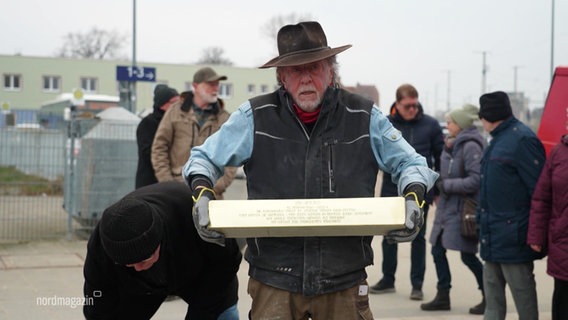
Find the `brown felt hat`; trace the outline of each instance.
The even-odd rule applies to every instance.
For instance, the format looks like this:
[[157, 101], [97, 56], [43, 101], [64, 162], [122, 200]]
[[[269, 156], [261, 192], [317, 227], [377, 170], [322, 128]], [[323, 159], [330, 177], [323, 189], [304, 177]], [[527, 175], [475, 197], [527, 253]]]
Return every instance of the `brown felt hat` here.
[[294, 66], [306, 64], [325, 59], [332, 56], [349, 49], [352, 45], [346, 45], [335, 48], [330, 48], [327, 44], [326, 36], [321, 26], [318, 22], [301, 22], [295, 25], [286, 25], [279, 30], [277, 37], [279, 56], [272, 59], [259, 68]]

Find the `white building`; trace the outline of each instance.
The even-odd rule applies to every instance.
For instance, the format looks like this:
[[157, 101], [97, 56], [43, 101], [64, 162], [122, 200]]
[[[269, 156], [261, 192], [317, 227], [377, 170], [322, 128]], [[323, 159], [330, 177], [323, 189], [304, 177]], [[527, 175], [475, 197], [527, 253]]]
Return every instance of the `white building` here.
[[[130, 61], [124, 60], [107, 60], [77, 59], [53, 57], [39, 57], [16, 55], [0, 55], [0, 73], [2, 77], [0, 91], [0, 105], [3, 110], [2, 114], [21, 112], [29, 117], [45, 103], [57, 99], [62, 93], [70, 93], [80, 88], [87, 94], [107, 95], [119, 97], [125, 83], [117, 81], [117, 67], [130, 67]], [[212, 66], [217, 73], [228, 77], [227, 81], [220, 81], [220, 97], [225, 101], [225, 105], [228, 111], [232, 112], [244, 101], [256, 95], [273, 91], [277, 86], [276, 78], [274, 69], [247, 68], [228, 66]], [[193, 74], [203, 65], [187, 64], [172, 64], [153, 62], [139, 62], [137, 67], [152, 68], [156, 71], [151, 77], [153, 81], [136, 81], [136, 90], [135, 113], [142, 113], [145, 109], [152, 108], [154, 87], [158, 84], [162, 83], [174, 88], [179, 92], [190, 90]], [[17, 123], [30, 122], [30, 120], [21, 121], [17, 118]], [[131, 110], [131, 106], [123, 106]]]

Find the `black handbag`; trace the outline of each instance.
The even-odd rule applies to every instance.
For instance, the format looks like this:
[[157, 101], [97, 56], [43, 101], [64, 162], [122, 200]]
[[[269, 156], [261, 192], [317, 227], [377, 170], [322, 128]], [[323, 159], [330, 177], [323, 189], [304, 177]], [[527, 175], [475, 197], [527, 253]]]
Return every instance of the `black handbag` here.
[[476, 216], [477, 201], [473, 198], [469, 197], [464, 198], [463, 209], [461, 213], [461, 233], [462, 237], [470, 239], [478, 239]]

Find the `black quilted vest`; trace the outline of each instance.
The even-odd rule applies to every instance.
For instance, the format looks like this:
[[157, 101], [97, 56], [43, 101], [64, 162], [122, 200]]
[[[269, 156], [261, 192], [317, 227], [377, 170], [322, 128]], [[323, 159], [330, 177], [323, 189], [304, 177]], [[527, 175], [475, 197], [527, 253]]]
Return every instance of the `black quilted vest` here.
[[[244, 166], [247, 178], [248, 199], [273, 199], [373, 197], [378, 169], [378, 164], [371, 150], [369, 131], [372, 102], [343, 90], [330, 88], [326, 92], [319, 117], [310, 134], [294, 113], [290, 99], [284, 89], [251, 99], [254, 121], [254, 143], [251, 158]], [[247, 239], [248, 244], [246, 258], [250, 265], [249, 275], [266, 284], [285, 290], [311, 296], [342, 290], [357, 285], [366, 278], [365, 267], [373, 262], [370, 236], [349, 236], [345, 237], [304, 237]]]

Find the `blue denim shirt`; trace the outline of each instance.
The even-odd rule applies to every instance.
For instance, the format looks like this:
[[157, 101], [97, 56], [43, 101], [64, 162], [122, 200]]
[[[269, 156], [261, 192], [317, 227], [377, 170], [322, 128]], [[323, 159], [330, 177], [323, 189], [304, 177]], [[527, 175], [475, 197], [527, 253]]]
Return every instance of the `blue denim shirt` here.
[[[251, 157], [254, 138], [254, 125], [252, 109], [249, 100], [240, 106], [237, 111], [233, 112], [227, 122], [222, 126], [220, 130], [208, 138], [205, 143], [192, 149], [190, 158], [183, 168], [183, 176], [186, 181], [189, 176], [198, 174], [206, 176], [214, 182], [223, 174], [224, 166], [240, 166]], [[405, 187], [411, 183], [417, 182], [427, 186], [427, 190], [432, 188], [439, 174], [428, 168], [425, 158], [415, 152], [414, 148], [405, 141], [400, 133], [379, 110], [378, 106], [374, 105], [371, 112], [370, 131], [372, 149], [380, 169], [391, 174], [393, 182], [397, 183], [399, 196], [401, 195]]]

